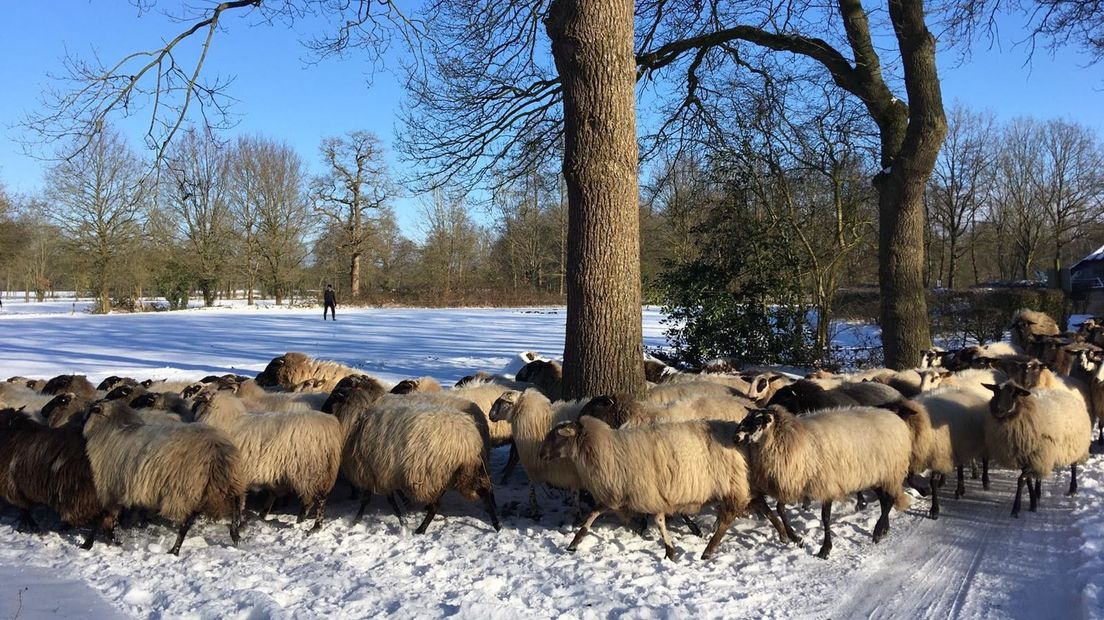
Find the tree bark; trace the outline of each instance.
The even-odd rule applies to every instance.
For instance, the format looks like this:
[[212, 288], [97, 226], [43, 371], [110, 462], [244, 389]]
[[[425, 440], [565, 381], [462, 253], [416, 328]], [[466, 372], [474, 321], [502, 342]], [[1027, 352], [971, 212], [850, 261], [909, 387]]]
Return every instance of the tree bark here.
[[879, 191], [879, 241], [882, 335], [885, 363], [889, 368], [904, 369], [913, 367], [919, 362], [921, 353], [931, 342], [923, 279], [924, 192], [946, 132], [946, 124], [935, 60], [935, 39], [925, 26], [923, 2], [919, 0], [889, 0], [889, 11], [902, 55], [905, 83], [909, 101], [907, 126], [891, 166], [875, 176], [875, 185]]
[[565, 146], [563, 170], [568, 192], [567, 317], [564, 359], [563, 398], [570, 398], [619, 392], [643, 394], [642, 343], [638, 195], [638, 157], [635, 120], [634, 0], [552, 0], [545, 25], [552, 43], [552, 53], [563, 87]]
[[350, 273], [350, 299], [355, 299], [359, 298], [361, 275], [360, 276], [361, 266], [361, 255], [359, 251], [354, 251], [351, 256]]

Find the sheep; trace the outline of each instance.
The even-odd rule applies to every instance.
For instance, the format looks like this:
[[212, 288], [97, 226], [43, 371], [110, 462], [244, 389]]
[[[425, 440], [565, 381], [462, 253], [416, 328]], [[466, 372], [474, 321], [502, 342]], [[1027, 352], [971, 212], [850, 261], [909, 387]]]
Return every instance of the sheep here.
[[22, 383], [13, 382], [9, 383], [0, 383], [0, 408], [7, 407], [16, 409], [23, 408], [30, 412], [38, 412], [53, 398], [49, 395], [44, 395]]
[[666, 375], [677, 372], [677, 371], [659, 360], [646, 358], [643, 362], [644, 372], [645, 378], [647, 382], [655, 384], [661, 383]]
[[1080, 362], [1082, 358], [1094, 358], [1101, 355], [1104, 350], [1095, 345], [1086, 343], [1074, 343], [1061, 347], [1057, 352], [1053, 370], [1059, 375], [1064, 376], [1070, 376], [1074, 369]]
[[883, 374], [871, 380], [888, 386], [896, 390], [903, 396], [907, 398], [911, 398], [921, 393], [922, 389], [922, 378], [919, 370], [914, 369], [910, 369], [887, 374]]
[[98, 498], [79, 420], [62, 428], [49, 428], [25, 413], [12, 409], [0, 410], [0, 441], [9, 441], [13, 443], [9, 450], [0, 449], [6, 455], [7, 475], [0, 477], [0, 497], [21, 510], [20, 530], [36, 527], [29, 511], [36, 504], [46, 505], [57, 512], [62, 522], [72, 527], [91, 526], [81, 547], [86, 550], [91, 549], [98, 528], [109, 534], [114, 529], [114, 521], [104, 510]]
[[84, 375], [60, 375], [49, 379], [40, 391], [44, 394], [55, 395], [66, 392], [71, 392], [79, 396], [89, 398], [93, 398], [97, 397], [97, 391]]
[[629, 394], [599, 395], [591, 399], [580, 409], [579, 416], [587, 415], [598, 418], [613, 428], [644, 426], [653, 424], [693, 420], [721, 420], [739, 422], [746, 416], [750, 403], [743, 399], [734, 397], [692, 397], [658, 405], [639, 401]]
[[96, 386], [96, 391], [101, 391], [108, 392], [121, 385], [127, 385], [134, 386], [140, 384], [137, 380], [127, 377], [122, 377], [113, 375], [106, 378]]
[[1027, 483], [1030, 500], [1030, 511], [1036, 511], [1041, 491], [1041, 479], [1050, 475], [1055, 467], [1071, 466], [1071, 478], [1068, 495], [1077, 493], [1077, 465], [1087, 460], [1092, 436], [1092, 425], [1084, 399], [1075, 391], [1060, 388], [1027, 390], [1012, 380], [997, 385], [985, 384], [993, 393], [985, 426], [986, 445], [991, 457], [1003, 465], [1021, 470], [1012, 510], [1012, 517], [1019, 517], [1023, 487]]
[[487, 431], [482, 417], [453, 405], [439, 395], [425, 400], [409, 395], [385, 395], [375, 398], [362, 391], [350, 390], [334, 406], [334, 411], [346, 435], [340, 470], [354, 486], [369, 493], [363, 500], [357, 518], [363, 513], [372, 493], [388, 495], [401, 490], [414, 501], [426, 504], [426, 516], [414, 533], [423, 534], [436, 514], [443, 494], [451, 488], [471, 501], [482, 497], [495, 530], [500, 529], [489, 472]]
[[643, 395], [643, 400], [649, 403], [660, 404], [672, 402], [686, 398], [711, 396], [712, 397], [738, 397], [744, 394], [737, 389], [723, 384], [705, 381], [692, 382], [664, 383], [652, 387]]
[[315, 386], [316, 390], [330, 392], [343, 377], [352, 374], [358, 374], [356, 370], [332, 361], [315, 360], [303, 353], [289, 352], [272, 359], [265, 369], [256, 378], [257, 384], [263, 387], [279, 386], [288, 389], [292, 389], [311, 379], [320, 379], [325, 381]]
[[873, 538], [876, 544], [889, 532], [889, 508], [906, 509], [909, 501], [901, 485], [908, 471], [911, 448], [911, 434], [905, 422], [891, 412], [879, 408], [861, 407], [823, 411], [804, 417], [798, 417], [780, 407], [752, 411], [738, 427], [737, 444], [750, 446], [752, 486], [778, 499], [778, 509], [791, 539], [801, 541], [792, 532], [783, 510], [785, 504], [808, 499], [822, 502], [821, 516], [825, 536], [817, 557], [827, 559], [832, 547], [830, 524], [832, 503], [849, 494], [874, 487], [881, 505], [881, 515], [874, 529]]
[[202, 514], [215, 519], [230, 516], [230, 540], [238, 543], [239, 507], [245, 489], [240, 474], [240, 454], [230, 439], [218, 430], [202, 424], [182, 425], [145, 424], [137, 414], [120, 400], [93, 403], [82, 430], [87, 442], [87, 452], [100, 502], [114, 519], [123, 508], [146, 508], [179, 525], [177, 538], [169, 553], [176, 556], [196, 517]]
[[375, 378], [362, 374], [353, 374], [345, 377], [337, 384], [320, 408], [322, 412], [332, 414], [334, 406], [345, 399], [349, 391], [364, 391], [372, 402], [387, 391], [383, 385]]
[[176, 416], [183, 422], [194, 422], [193, 403], [184, 397], [171, 392], [154, 392], [150, 391], [130, 399], [130, 406], [140, 411], [148, 409], [160, 410]]
[[540, 513], [536, 498], [535, 484], [542, 483], [558, 488], [574, 491], [580, 487], [580, 479], [572, 464], [564, 459], [548, 460], [540, 457], [540, 446], [550, 429], [558, 423], [576, 419], [580, 410], [585, 404], [581, 401], [560, 401], [553, 404], [539, 389], [531, 388], [522, 392], [512, 391], [504, 392], [491, 409], [490, 419], [495, 422], [505, 422], [511, 426], [513, 440], [518, 452], [520, 462], [529, 479], [529, 500], [532, 517], [539, 519]]
[[810, 379], [803, 379], [778, 389], [767, 403], [767, 406], [778, 405], [796, 414], [837, 407], [858, 406], [878, 407], [899, 401], [903, 398], [899, 391], [878, 382], [839, 383], [836, 387], [827, 388]]
[[981, 458], [986, 468], [982, 486], [988, 490], [988, 473], [984, 427], [990, 399], [986, 390], [980, 386], [962, 387], [946, 387], [924, 393], [911, 400], [902, 401], [894, 406], [895, 411], [908, 425], [912, 434], [912, 444], [910, 460], [910, 473], [919, 473], [930, 469], [930, 485], [932, 500], [929, 517], [937, 520], [940, 512], [938, 489], [944, 484], [947, 473], [957, 471], [956, 500], [965, 495], [964, 465]]
[[934, 368], [943, 366], [945, 361], [950, 354], [941, 347], [935, 346], [923, 352], [918, 368], [923, 369]]
[[515, 377], [517, 381], [532, 383], [546, 395], [549, 399], [558, 400], [562, 397], [562, 364], [553, 360], [534, 360], [518, 371]]
[[320, 411], [329, 396], [329, 392], [269, 392], [265, 390], [254, 380], [248, 380], [243, 382], [228, 385], [224, 384], [220, 391], [229, 391], [246, 402], [248, 407], [253, 410], [274, 412], [293, 413], [303, 413], [313, 411]]
[[240, 475], [247, 488], [262, 488], [270, 490], [289, 489], [295, 493], [304, 508], [304, 515], [313, 513], [315, 521], [311, 532], [322, 528], [326, 500], [337, 479], [344, 439], [340, 423], [333, 416], [319, 412], [298, 412], [292, 413], [257, 411], [247, 411], [245, 402], [229, 393], [223, 391], [197, 398], [195, 417], [197, 421], [222, 431], [233, 441], [240, 453]]
[[1098, 440], [1098, 445], [1104, 445], [1104, 360], [1095, 362], [1095, 368], [1092, 372], [1090, 383], [1090, 404], [1096, 416], [1096, 421], [1100, 429], [1100, 434]]
[[953, 372], [939, 367], [934, 367], [918, 371], [921, 378], [921, 393], [930, 391], [940, 387], [979, 387], [984, 383], [999, 383], [1007, 378], [1007, 373], [996, 368], [982, 369], [968, 369], [957, 372]]
[[666, 559], [675, 560], [676, 554], [666, 527], [666, 514], [698, 512], [705, 504], [717, 503], [718, 515], [715, 530], [702, 555], [702, 559], [710, 559], [734, 518], [746, 514], [752, 501], [746, 450], [732, 445], [737, 424], [729, 422], [701, 420], [615, 430], [597, 418], [582, 414], [578, 420], [561, 423], [549, 431], [540, 451], [541, 458], [547, 461], [562, 459], [572, 464], [585, 488], [592, 494], [597, 504], [576, 533], [567, 550], [575, 551], [597, 517], [607, 510], [616, 509], [654, 515], [664, 546]]
[[747, 380], [739, 376], [726, 374], [704, 373], [699, 374], [691, 373], [679, 373], [677, 372], [666, 375], [662, 384], [697, 383], [706, 382], [724, 385], [734, 389], [738, 394], [746, 394], [750, 386]]
[[1029, 345], [1039, 336], [1056, 336], [1062, 333], [1055, 321], [1045, 313], [1023, 308], [1014, 313], [1010, 327], [1012, 345], [1017, 348], [1019, 353], [1023, 353], [1027, 351]]
[[389, 392], [393, 394], [404, 394], [414, 392], [438, 392], [442, 391], [440, 384], [432, 377], [426, 376], [413, 379], [404, 379], [394, 386]]
[[73, 393], [63, 393], [55, 396], [41, 409], [41, 414], [51, 428], [58, 428], [64, 426], [75, 418], [83, 420], [86, 412], [95, 401], [86, 397], [80, 397]]
[[749, 387], [746, 395], [761, 405], [765, 405], [776, 392], [783, 387], [793, 382], [792, 378], [786, 375], [780, 373], [767, 371], [757, 374], [750, 379], [749, 383]]

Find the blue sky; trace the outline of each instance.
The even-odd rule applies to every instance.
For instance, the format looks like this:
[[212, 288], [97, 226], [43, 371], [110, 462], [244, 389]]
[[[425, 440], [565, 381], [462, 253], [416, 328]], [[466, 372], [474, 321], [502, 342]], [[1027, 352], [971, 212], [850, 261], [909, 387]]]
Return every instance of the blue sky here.
[[[378, 133], [389, 146], [394, 138], [397, 108], [404, 94], [395, 76], [385, 72], [370, 73], [362, 58], [332, 59], [310, 66], [304, 61], [308, 54], [298, 41], [313, 31], [309, 22], [298, 26], [299, 33], [282, 25], [250, 26], [247, 19], [231, 18], [215, 41], [207, 70], [235, 79], [232, 89], [241, 123], [232, 132], [258, 132], [287, 141], [299, 151], [313, 171], [318, 169], [317, 146], [321, 138], [361, 128]], [[149, 47], [182, 29], [155, 12], [139, 17], [136, 8], [122, 0], [51, 0], [8, 5], [0, 48], [0, 81], [4, 86], [0, 106], [0, 180], [12, 191], [31, 194], [41, 187], [44, 163], [23, 155], [18, 124], [27, 110], [34, 110], [41, 90], [50, 83], [46, 74], [58, 72], [64, 51], [86, 55], [95, 49], [106, 62], [132, 51]], [[976, 108], [990, 108], [1000, 120], [1028, 115], [1040, 118], [1065, 117], [1104, 131], [1104, 65], [1092, 66], [1073, 50], [1063, 50], [1055, 56], [1041, 49], [1026, 67], [1027, 51], [1012, 44], [1018, 37], [1012, 20], [1005, 20], [1002, 44], [975, 43], [971, 55], [962, 61], [957, 53], [943, 53], [939, 61], [946, 103], [958, 100]], [[395, 204], [407, 235], [419, 236], [416, 226], [417, 198], [408, 197]], [[392, 148], [387, 152], [395, 170], [405, 167]], [[134, 127], [131, 138], [138, 145], [142, 131]], [[177, 3], [162, 2], [167, 9]]]

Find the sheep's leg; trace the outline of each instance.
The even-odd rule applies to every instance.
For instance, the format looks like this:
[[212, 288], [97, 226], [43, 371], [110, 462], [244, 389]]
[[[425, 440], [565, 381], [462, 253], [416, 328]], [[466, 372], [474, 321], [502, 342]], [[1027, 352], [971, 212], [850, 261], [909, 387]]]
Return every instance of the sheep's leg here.
[[1026, 471], [1022, 471], [1017, 481], [1017, 489], [1013, 504], [1011, 516], [1018, 519], [1021, 508], [1021, 503], [1022, 493], [1024, 486], [1027, 481], [1027, 475]]
[[[894, 502], [889, 493], [879, 487], [876, 491], [881, 510], [881, 515], [874, 528], [873, 540], [876, 544], [881, 541], [889, 531], [889, 514]], [[941, 479], [943, 474], [940, 474]]]
[[982, 459], [982, 480], [983, 490], [990, 490], [989, 465], [989, 461], [987, 457]]
[[81, 545], [82, 550], [89, 550], [93, 548], [97, 528], [94, 522], [93, 522], [85, 536], [83, 543]]
[[175, 543], [168, 553], [177, 556], [179, 555], [180, 548], [188, 532], [194, 523], [197, 515], [194, 513], [187, 517], [178, 530], [178, 535]]
[[1099, 430], [1097, 442], [1098, 446], [1104, 446], [1104, 421], [1102, 421], [1099, 426]]
[[975, 480], [979, 478], [979, 468], [976, 459], [971, 461], [971, 479]]
[[405, 527], [403, 512], [398, 504], [397, 499], [394, 493], [386, 495], [388, 502], [392, 508], [398, 520], [401, 527]]
[[229, 529], [229, 535], [233, 544], [236, 545], [240, 542], [240, 532], [242, 513], [240, 510], [235, 508], [231, 510]]
[[635, 533], [640, 537], [644, 537], [647, 531], [648, 525], [648, 515], [639, 515], [636, 520], [636, 528], [634, 528]]
[[409, 507], [413, 504], [401, 489], [395, 491], [396, 496], [402, 501], [402, 503], [408, 507]]
[[1077, 484], [1077, 464], [1075, 463], [1071, 465], [1071, 479], [1069, 489], [1067, 495], [1072, 496], [1076, 495], [1078, 489]]
[[1036, 512], [1041, 498], [1041, 477], [1037, 475], [1034, 479], [1034, 492], [1031, 496], [1029, 510], [1032, 512]]
[[966, 493], [964, 479], [964, 466], [960, 464], [957, 468], [957, 484], [955, 492], [955, 500], [961, 499]]
[[[756, 496], [750, 501], [749, 506], [760, 516], [768, 519], [778, 534], [780, 540], [784, 545], [788, 543], [789, 539], [786, 533], [784, 525], [776, 514], [770, 508], [762, 496]], [[718, 524], [721, 517], [721, 508], [718, 508]]]
[[494, 497], [493, 490], [489, 489], [480, 489], [478, 493], [483, 500], [491, 520], [491, 523], [495, 531], [500, 531], [501, 528], [497, 512], [496, 502]]
[[309, 533], [316, 532], [322, 528], [324, 522], [324, 518], [326, 501], [326, 495], [318, 496], [313, 503], [315, 522]]
[[363, 495], [360, 506], [352, 522], [354, 524], [358, 523], [361, 519], [371, 499], [371, 494], [366, 492]]
[[428, 504], [426, 508], [426, 515], [419, 527], [415, 530], [414, 534], [424, 534], [432, 520], [436, 516], [439, 505], [440, 496]]
[[699, 525], [695, 522], [691, 516], [684, 513], [680, 513], [680, 516], [684, 523], [692, 534], [700, 538], [703, 537], [703, 533]]
[[676, 552], [673, 546], [665, 524], [666, 515], [662, 513], [657, 513], [655, 516], [655, 520], [663, 542], [665, 550], [665, 558], [674, 561], [676, 558]]
[[354, 501], [360, 498], [360, 490], [356, 487], [350, 484], [350, 494], [349, 499]]
[[[702, 560], [708, 560], [712, 558], [716, 550], [735, 517], [737, 512], [734, 505], [730, 502], [722, 502], [717, 506], [718, 514], [714, 532], [701, 557]], [[765, 502], [759, 497], [759, 502], [765, 506]], [[769, 513], [769, 506], [766, 511]]]
[[500, 482], [501, 485], [505, 485], [519, 462], [519, 454], [515, 444], [511, 444], [508, 459], [504, 467], [503, 473]]
[[797, 535], [788, 518], [785, 508], [785, 504], [780, 500], [776, 502], [776, 512], [784, 527], [786, 538], [797, 545], [801, 545], [803, 541], [801, 537]]
[[261, 521], [266, 520], [273, 508], [276, 500], [276, 495], [274, 491], [268, 490], [266, 496], [262, 509], [258, 516]]
[[38, 526], [32, 517], [31, 512], [29, 508], [25, 508], [21, 510], [20, 515], [19, 524], [16, 530], [21, 533], [26, 533], [38, 531]]
[[300, 498], [301, 503], [301, 507], [298, 513], [297, 517], [296, 524], [301, 524], [306, 518], [308, 513], [314, 508], [314, 504], [308, 501], [304, 498]]
[[824, 529], [824, 535], [822, 545], [816, 556], [822, 559], [828, 559], [832, 546], [830, 526], [832, 502], [828, 501], [822, 503], [821, 515], [822, 525]]
[[[940, 511], [940, 505], [939, 500], [938, 487], [942, 485], [942, 479], [943, 475], [932, 471], [929, 478], [929, 482], [931, 489], [931, 493], [932, 501], [929, 513], [929, 517], [934, 520], [939, 518]], [[959, 470], [960, 474], [962, 470], [960, 466]]]
[[864, 494], [862, 491], [856, 492], [856, 510], [864, 510], [868, 504]]
[[588, 516], [575, 535], [568, 547], [567, 546], [568, 551], [575, 551], [581, 541], [589, 531], [590, 528], [595, 520], [606, 510], [602, 506], [597, 506]]
[[535, 521], [539, 521], [541, 517], [539, 506], [537, 500], [535, 488], [535, 484], [530, 481], [529, 488], [529, 499], [530, 515]]

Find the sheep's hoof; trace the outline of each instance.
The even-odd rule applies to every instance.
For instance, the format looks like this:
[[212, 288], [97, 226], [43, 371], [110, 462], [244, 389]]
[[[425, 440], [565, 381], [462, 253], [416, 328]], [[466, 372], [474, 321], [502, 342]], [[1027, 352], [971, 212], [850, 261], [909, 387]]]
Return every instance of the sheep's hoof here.
[[706, 561], [710, 560], [713, 558], [713, 554], [708, 552], [703, 552], [700, 558], [701, 560]]
[[668, 560], [675, 561], [677, 557], [677, 553], [673, 546], [665, 546], [665, 558]]
[[830, 552], [830, 548], [822, 547], [815, 556], [821, 559], [828, 559]]

